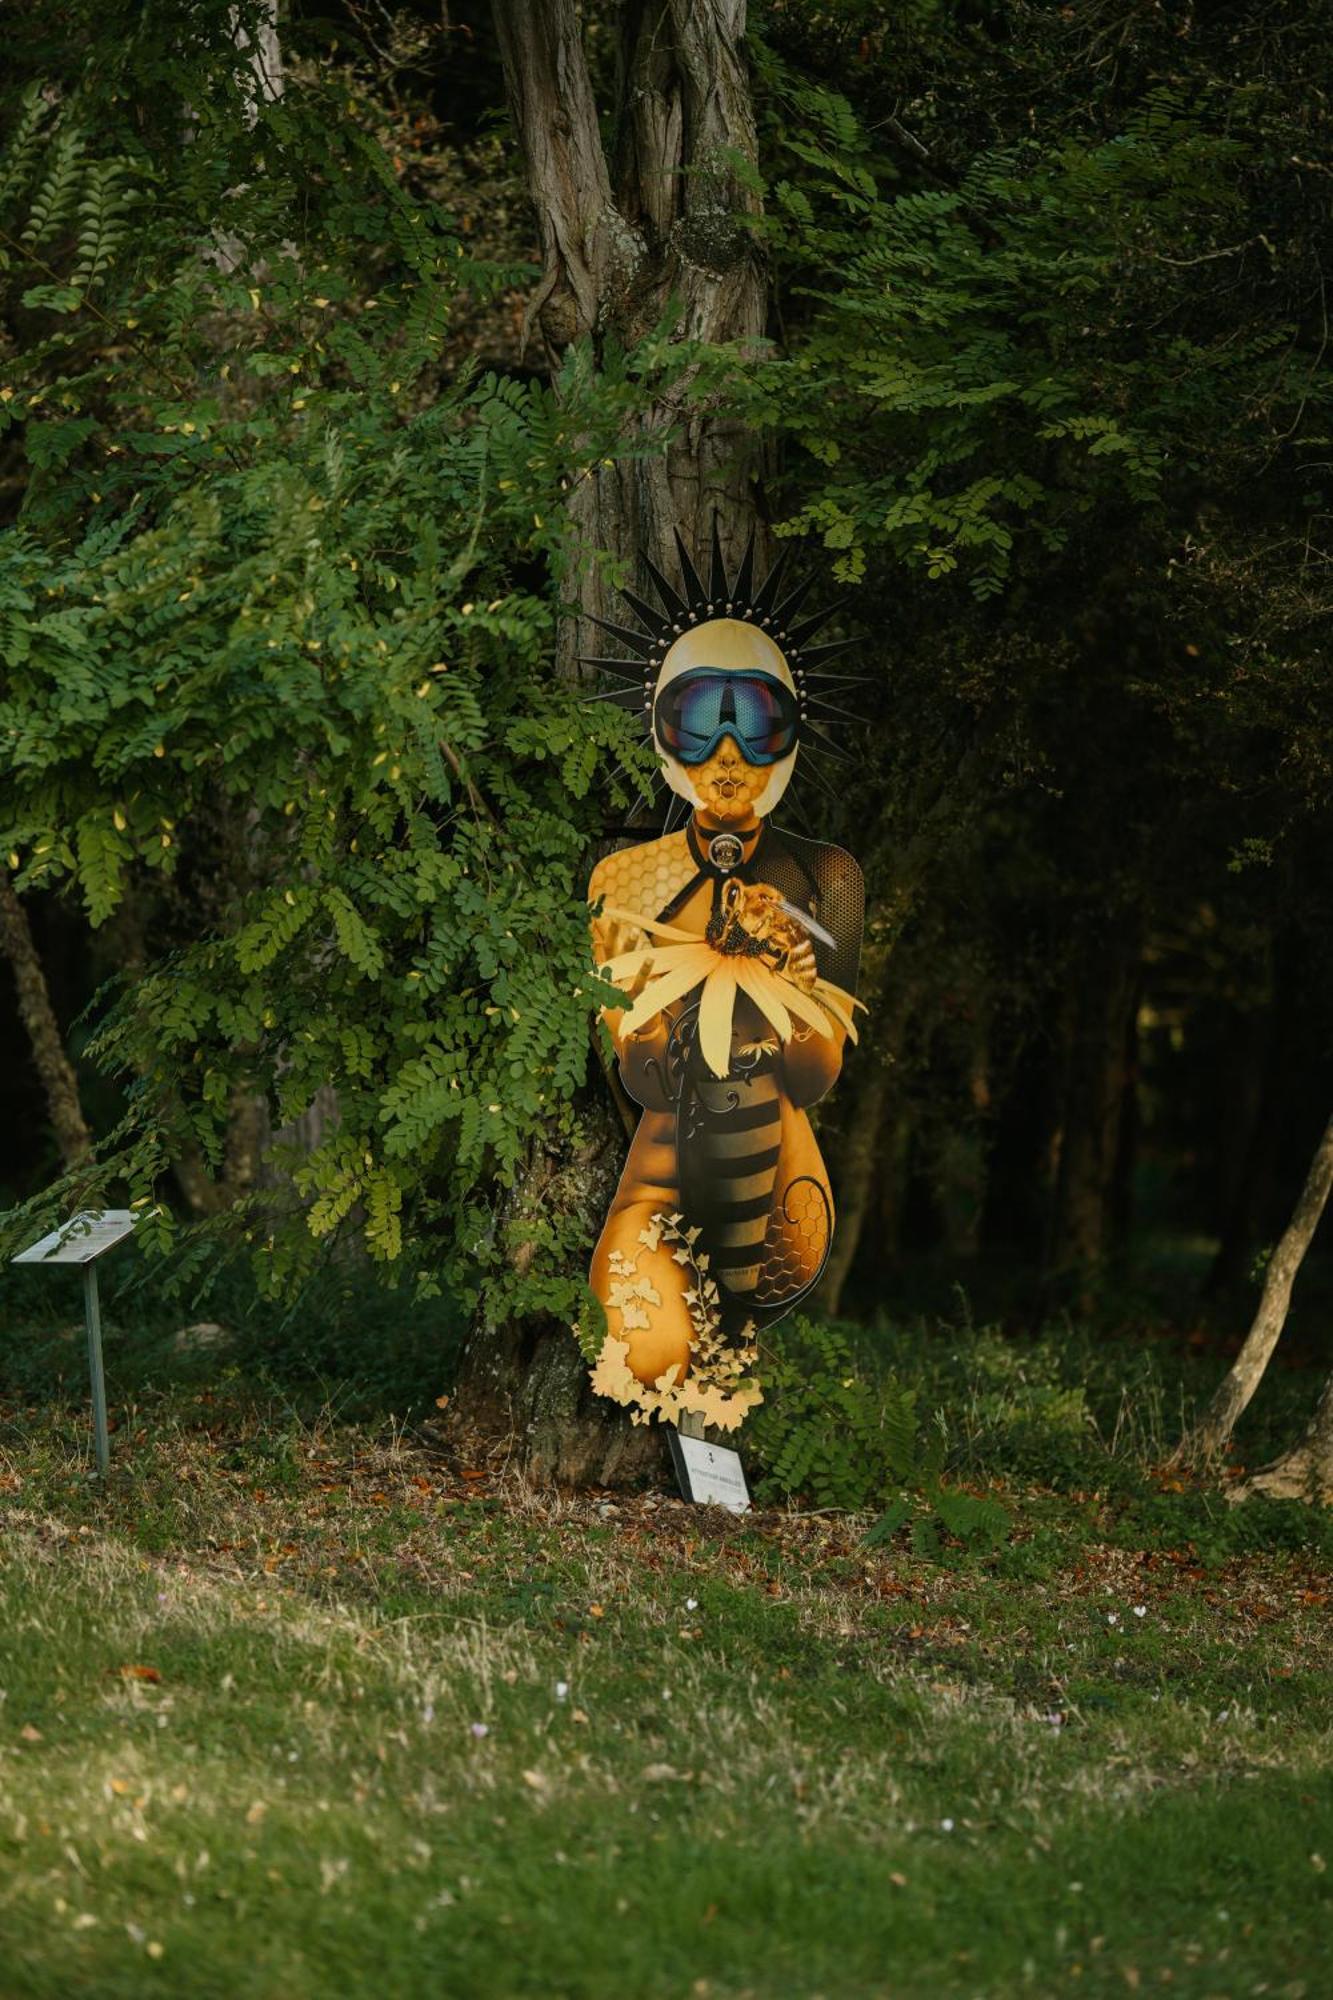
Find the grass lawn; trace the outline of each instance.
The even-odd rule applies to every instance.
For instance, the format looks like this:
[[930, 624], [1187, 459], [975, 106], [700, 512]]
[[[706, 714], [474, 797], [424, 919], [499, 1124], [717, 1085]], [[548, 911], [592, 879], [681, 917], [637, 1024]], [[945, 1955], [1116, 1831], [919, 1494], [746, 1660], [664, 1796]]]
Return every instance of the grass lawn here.
[[143, 1393], [119, 1431], [106, 1490], [86, 1479], [86, 1425], [74, 1403], [0, 1406], [0, 1995], [227, 1996], [232, 2000], [374, 1995], [809, 1997], [1117, 1994], [1318, 1996], [1333, 1992], [1333, 1829], [1328, 1572], [1314, 1545], [1198, 1557], [1187, 1496], [1161, 1495], [1154, 1516], [1103, 1493], [1010, 1487], [1015, 1531], [998, 1553], [925, 1563], [898, 1544], [866, 1548], [863, 1519], [762, 1510], [741, 1521], [661, 1495], [569, 1501], [528, 1497], [502, 1466], [451, 1461], [427, 1424], [337, 1423], [257, 1400], [234, 1378]]

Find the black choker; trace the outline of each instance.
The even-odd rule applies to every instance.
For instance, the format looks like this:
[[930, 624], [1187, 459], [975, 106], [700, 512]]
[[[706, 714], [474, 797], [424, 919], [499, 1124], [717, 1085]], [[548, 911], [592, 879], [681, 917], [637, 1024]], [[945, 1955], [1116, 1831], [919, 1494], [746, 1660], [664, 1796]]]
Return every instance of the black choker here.
[[726, 877], [752, 858], [763, 830], [762, 824], [756, 828], [747, 853], [747, 842], [741, 834], [724, 830], [707, 838], [691, 819], [687, 832], [690, 851], [702, 872]]

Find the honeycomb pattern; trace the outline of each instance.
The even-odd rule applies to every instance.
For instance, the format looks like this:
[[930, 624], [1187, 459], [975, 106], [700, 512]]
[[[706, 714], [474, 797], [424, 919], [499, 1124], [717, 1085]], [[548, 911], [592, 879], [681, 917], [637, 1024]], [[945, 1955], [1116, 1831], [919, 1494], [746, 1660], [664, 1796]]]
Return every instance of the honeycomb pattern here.
[[753, 1296], [757, 1304], [771, 1307], [789, 1299], [813, 1282], [827, 1253], [831, 1235], [832, 1207], [826, 1188], [812, 1178], [802, 1178], [789, 1185], [784, 1201], [775, 1206], [770, 1219], [759, 1280]]
[[[589, 885], [589, 899], [655, 917], [698, 873], [683, 831], [621, 849], [596, 864]], [[643, 934], [601, 917], [592, 919], [593, 950], [596, 963], [601, 964], [620, 951], [631, 949], [643, 939]]]

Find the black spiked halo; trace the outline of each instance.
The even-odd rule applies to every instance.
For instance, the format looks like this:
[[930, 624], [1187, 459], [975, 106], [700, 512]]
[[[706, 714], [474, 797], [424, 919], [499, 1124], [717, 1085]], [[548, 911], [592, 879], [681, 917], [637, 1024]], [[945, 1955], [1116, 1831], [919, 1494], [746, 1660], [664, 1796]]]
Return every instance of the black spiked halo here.
[[[795, 619], [812, 587], [813, 578], [783, 590], [791, 549], [784, 547], [761, 585], [754, 581], [755, 534], [752, 529], [734, 579], [728, 576], [715, 512], [708, 561], [698, 566], [678, 529], [673, 530], [679, 565], [679, 585], [673, 584], [643, 551], [640, 557], [663, 609], [629, 590], [620, 593], [643, 630], [583, 614], [625, 648], [630, 657], [582, 654], [580, 662], [620, 684], [586, 699], [591, 702], [609, 702], [629, 712], [639, 710], [646, 735], [651, 739], [653, 701], [657, 678], [669, 648], [686, 632], [713, 619], [734, 619], [764, 630], [783, 653], [795, 683], [804, 746], [812, 756], [846, 757], [829, 733], [844, 724], [864, 720], [840, 705], [847, 691], [869, 677], [821, 670], [860, 642], [847, 638], [812, 646], [809, 642], [849, 600], [842, 597], [815, 614]], [[672, 793], [672, 809], [685, 804]]]

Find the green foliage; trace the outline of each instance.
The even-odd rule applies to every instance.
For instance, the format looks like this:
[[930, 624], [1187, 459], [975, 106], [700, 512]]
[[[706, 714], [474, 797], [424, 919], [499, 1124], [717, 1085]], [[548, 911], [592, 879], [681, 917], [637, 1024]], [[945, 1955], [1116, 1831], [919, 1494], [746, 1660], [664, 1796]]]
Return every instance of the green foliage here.
[[777, 1492], [804, 1495], [817, 1506], [862, 1507], [891, 1487], [937, 1473], [942, 1461], [942, 1436], [937, 1430], [923, 1439], [912, 1392], [867, 1378], [861, 1368], [845, 1329], [800, 1317], [768, 1336], [763, 1357], [765, 1399], [745, 1431]]
[[940, 1531], [972, 1547], [993, 1548], [1006, 1539], [1011, 1517], [999, 1500], [943, 1483], [947, 1441], [942, 1412], [923, 1420], [915, 1390], [865, 1368], [848, 1328], [799, 1317], [778, 1329], [763, 1350], [765, 1400], [747, 1424], [746, 1439], [763, 1468], [762, 1497], [798, 1497], [819, 1507], [884, 1509], [866, 1536], [871, 1546], [887, 1541], [909, 1522], [915, 1552], [934, 1557], [940, 1553]]
[[[1330, 407], [1317, 330], [1290, 279], [1290, 260], [1305, 253], [1313, 217], [1287, 212], [1283, 243], [1269, 237], [1273, 148], [1300, 144], [1300, 112], [1279, 78], [1256, 78], [1238, 94], [1233, 76], [1202, 71], [1191, 88], [1159, 80], [1124, 98], [1114, 127], [1085, 114], [1034, 133], [981, 144], [904, 183], [899, 154], [840, 91], [767, 52], [762, 69], [772, 162], [768, 238], [803, 335], [748, 378], [750, 417], [804, 447], [800, 501], [789, 530], [819, 536], [846, 580], [862, 580], [876, 551], [936, 581], [957, 573], [980, 600], [1114, 524], [1159, 531], [1198, 483], [1230, 485], [1246, 458], [1282, 506], [1291, 507], [1258, 433], [1289, 463], [1316, 447]], [[1223, 309], [1204, 301], [1226, 279]], [[963, 93], [963, 72], [939, 85]], [[937, 66], [946, 51], [923, 39]]]
[[[515, 336], [534, 283], [526, 208], [500, 137], [484, 185], [455, 160], [448, 189], [421, 171], [406, 66], [374, 74], [322, 16], [285, 15], [286, 94], [264, 98], [245, 52], [261, 18], [252, 0], [79, 1], [16, 14], [0, 101], [0, 480], [0, 847], [22, 894], [82, 955], [82, 992], [117, 968], [92, 1011], [91, 1056], [118, 1082], [83, 1196], [151, 1203], [182, 1156], [220, 1176], [236, 1106], [260, 1094], [280, 1125], [334, 1084], [341, 1118], [312, 1155], [277, 1148], [294, 1181], [237, 1217], [269, 1282], [296, 1288], [329, 1251], [359, 1239], [386, 1275], [468, 1296], [503, 1274], [510, 1300], [575, 1315], [583, 1225], [554, 1207], [520, 1226], [505, 1201], [537, 1135], [562, 1143], [587, 1055], [581, 887], [599, 835], [643, 777], [620, 717], [578, 708], [551, 680], [570, 488], [623, 446], [665, 370], [665, 341], [548, 364]], [[1308, 67], [1314, 19], [1273, 37], [1256, 17], [1140, 15], [1110, 60], [1089, 10], [874, 9], [752, 8], [774, 343], [764, 360], [718, 355], [678, 385], [677, 408], [722, 395], [773, 443], [770, 490], [784, 528], [825, 546], [856, 591], [871, 723], [821, 827], [858, 846], [871, 884], [869, 1059], [894, 1063], [896, 1128], [931, 1194], [983, 1197], [988, 1153], [1026, 1050], [1057, 1047], [1088, 939], [1128, 908], [1162, 967], [1161, 938], [1183, 938], [1219, 991], [1218, 937], [1249, 980], [1254, 928], [1321, 923], [1322, 874], [1289, 852], [1301, 813], [1326, 815], [1333, 730], [1320, 624], [1326, 613], [1325, 167]], [[993, 1381], [948, 1390], [958, 1459], [995, 1450], [1063, 1479], [1087, 1443], [1076, 1383]], [[802, 1444], [788, 1467], [801, 1490], [854, 1491], [854, 1471]], [[892, 950], [902, 1046], [885, 1051], [875, 986]], [[886, 1450], [874, 1393], [854, 1420]], [[518, 1229], [536, 1253], [528, 1276], [511, 1277]], [[385, 9], [391, 63], [404, 18]], [[825, 1126], [836, 1161], [841, 1091]]]
[[[616, 447], [658, 350], [593, 371], [578, 350], [550, 382], [439, 367], [442, 330], [533, 274], [474, 256], [451, 214], [408, 188], [336, 72], [259, 104], [236, 46], [234, 9], [214, 9], [190, 64], [166, 54], [147, 136], [106, 77], [25, 95], [0, 164], [0, 287], [38, 321], [0, 389], [0, 429], [27, 460], [23, 510], [0, 540], [0, 844], [20, 894], [79, 898], [91, 925], [126, 924], [137, 969], [103, 996], [88, 1054], [121, 1083], [125, 1114], [81, 1189], [146, 1203], [183, 1149], [220, 1174], [235, 1103], [257, 1092], [283, 1127], [333, 1085], [338, 1119], [313, 1152], [286, 1157], [300, 1203], [257, 1197], [239, 1217], [272, 1288], [296, 1286], [330, 1238], [355, 1234], [390, 1275], [467, 1294], [505, 1253], [490, 1214], [536, 1131], [559, 1137], [587, 1065], [586, 918], [578, 892], [605, 812], [624, 811], [640, 780], [621, 717], [579, 708], [552, 675], [568, 488]], [[573, 1308], [576, 1221], [551, 1217], [542, 1298]]]

